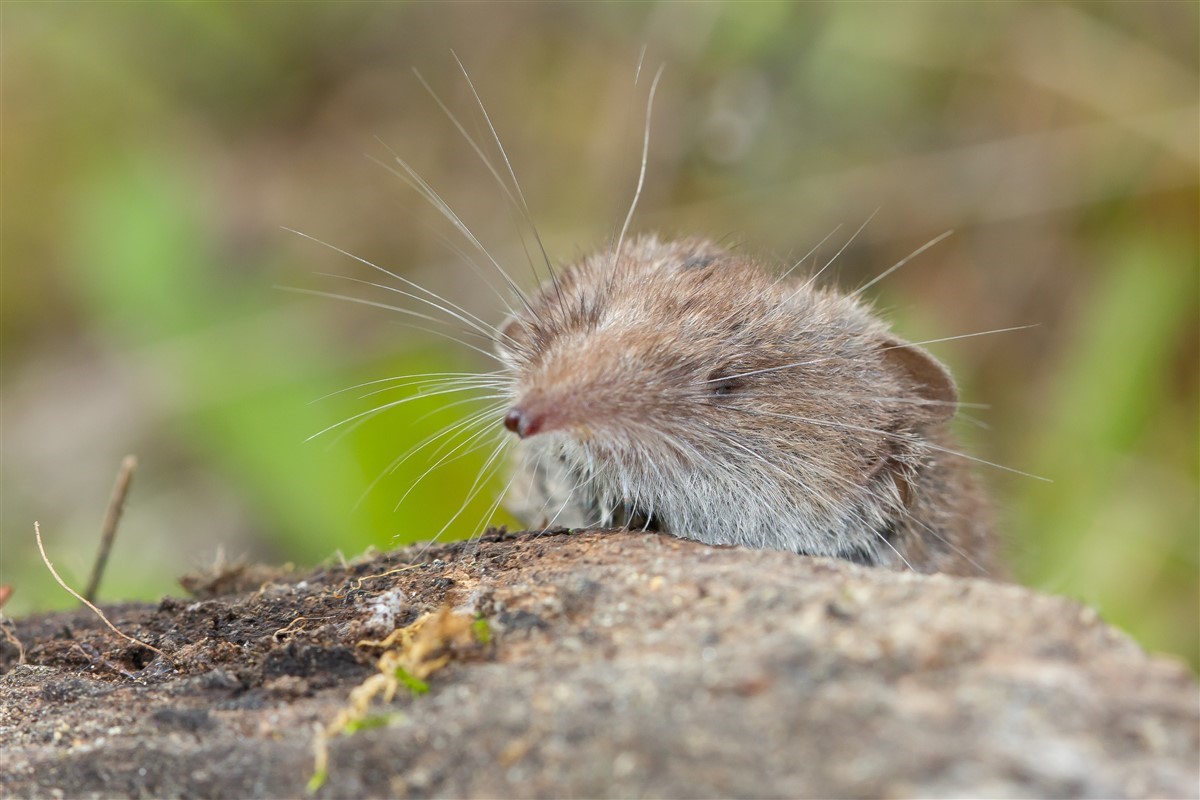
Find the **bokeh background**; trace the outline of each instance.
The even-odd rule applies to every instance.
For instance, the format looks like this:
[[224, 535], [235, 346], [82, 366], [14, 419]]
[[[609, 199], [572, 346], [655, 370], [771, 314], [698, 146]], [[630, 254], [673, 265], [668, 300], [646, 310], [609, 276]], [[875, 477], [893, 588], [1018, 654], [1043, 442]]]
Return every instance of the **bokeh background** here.
[[[378, 282], [369, 267], [284, 229], [297, 229], [399, 273], [498, 323], [501, 306], [454, 250], [468, 246], [434, 210], [383, 166], [398, 152], [438, 190], [500, 261], [531, 282], [516, 219], [489, 173], [411, 71], [416, 67], [473, 136], [487, 131], [451, 52], [467, 66], [507, 148], [548, 251], [560, 261], [607, 241], [624, 216], [636, 181], [648, 77], [662, 63], [645, 188], [633, 229], [722, 237], [784, 264], [835, 230], [820, 254], [831, 255], [871, 213], [878, 213], [830, 270], [833, 279], [856, 287], [949, 228], [956, 233], [871, 290], [902, 334], [915, 341], [1027, 324], [1034, 329], [931, 345], [959, 376], [965, 400], [989, 405], [961, 425], [975, 454], [1052, 480], [1047, 483], [984, 468], [1022, 581], [1084, 599], [1148, 646], [1198, 662], [1198, 88], [1197, 3], [516, 4], [6, 2], [1, 6], [2, 86], [3, 447], [0, 582], [14, 588], [7, 615], [73, 604], [37, 560], [31, 522], [40, 519], [53, 560], [77, 587], [85, 581], [120, 458], [136, 452], [141, 464], [100, 597], [106, 601], [176, 593], [175, 576], [236, 558], [313, 562], [432, 536], [459, 510], [487, 452], [459, 453], [416, 483], [432, 462], [419, 455], [388, 475], [387, 465], [414, 443], [479, 407], [460, 395], [424, 398], [306, 442], [309, 435], [405, 393], [329, 392], [391, 375], [491, 369], [475, 352], [406, 326], [415, 320], [377, 308], [287, 291], [280, 286], [405, 305], [404, 297], [320, 273]], [[486, 524], [494, 484], [464, 507], [445, 535], [467, 537]]]

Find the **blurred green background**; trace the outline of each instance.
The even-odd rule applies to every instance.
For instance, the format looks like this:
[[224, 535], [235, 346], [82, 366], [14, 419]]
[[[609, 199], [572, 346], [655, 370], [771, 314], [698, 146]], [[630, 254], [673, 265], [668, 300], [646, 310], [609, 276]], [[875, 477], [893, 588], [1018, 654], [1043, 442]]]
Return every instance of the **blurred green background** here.
[[[76, 586], [84, 584], [120, 457], [135, 452], [142, 461], [101, 595], [107, 601], [177, 592], [174, 577], [225, 557], [309, 562], [432, 536], [458, 510], [488, 451], [445, 462], [395, 505], [432, 462], [419, 455], [366, 489], [411, 444], [479, 407], [456, 396], [420, 398], [338, 436], [306, 437], [404, 391], [361, 397], [374, 386], [312, 402], [337, 389], [392, 375], [491, 368], [482, 356], [406, 326], [412, 320], [378, 309], [278, 290], [279, 285], [402, 304], [404, 298], [318, 273], [378, 281], [368, 267], [282, 229], [295, 228], [411, 278], [496, 323], [504, 313], [442, 238], [466, 245], [418, 195], [377, 163], [395, 150], [420, 171], [502, 261], [528, 279], [516, 223], [490, 175], [411, 72], [415, 66], [471, 132], [485, 130], [451, 51], [468, 67], [507, 147], [550, 254], [562, 261], [605, 241], [623, 218], [637, 175], [647, 72], [667, 64], [656, 107], [647, 183], [633, 229], [729, 238], [782, 263], [841, 225], [823, 252], [831, 253], [877, 208], [878, 215], [838, 261], [837, 281], [855, 287], [949, 228], [956, 234], [871, 290], [903, 335], [915, 340], [1028, 324], [1031, 330], [932, 345], [962, 381], [964, 400], [990, 404], [962, 426], [979, 456], [1053, 479], [1049, 484], [985, 469], [1022, 581], [1084, 599], [1147, 645], [1198, 662], [1198, 154], [1197, 3], [515, 4], [4, 2], [2, 13], [3, 460], [0, 583], [14, 587], [5, 614], [73, 604], [52, 582], [33, 550], [32, 520], [40, 519], [53, 560]], [[446, 535], [470, 536], [486, 522], [493, 486], [468, 504]]]

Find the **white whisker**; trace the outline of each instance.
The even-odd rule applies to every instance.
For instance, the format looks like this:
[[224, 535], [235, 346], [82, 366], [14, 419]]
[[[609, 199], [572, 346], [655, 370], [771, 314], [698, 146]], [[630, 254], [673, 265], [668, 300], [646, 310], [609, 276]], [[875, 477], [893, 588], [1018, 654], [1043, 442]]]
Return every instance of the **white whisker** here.
[[499, 469], [499, 464], [497, 460], [507, 445], [507, 441], [502, 437], [477, 474], [476, 479], [468, 490], [460, 507], [447, 521], [434, 537], [435, 541], [457, 520], [478, 494], [487, 484]]
[[[452, 323], [417, 312], [402, 307], [352, 296], [318, 290], [276, 285], [274, 288], [282, 291], [326, 298], [400, 313], [409, 316], [421, 318], [437, 324], [448, 325]], [[447, 339], [477, 352], [492, 360], [503, 363], [495, 353], [464, 341], [444, 331], [416, 326], [405, 326], [412, 327], [425, 333]]]
[[994, 334], [1018, 331], [1038, 327], [1037, 323], [1025, 325], [1016, 326], [958, 335], [925, 340], [886, 347], [880, 349], [889, 350], [912, 346], [921, 346], [943, 342], [952, 341]]
[[416, 290], [424, 293], [435, 300], [408, 293], [393, 287], [363, 281], [345, 276], [318, 273], [326, 276], [355, 281], [398, 293], [431, 306], [490, 336], [500, 334], [499, 330], [482, 319], [425, 287], [413, 281], [331, 243], [294, 229], [283, 227], [284, 230], [309, 240], [388, 276]]
[[344, 419], [317, 432], [306, 438], [305, 441], [311, 441], [330, 431], [362, 418], [375, 415], [392, 408], [417, 400], [448, 393], [455, 390], [448, 390], [422, 395], [413, 395], [392, 401]]
[[[462, 72], [493, 137], [506, 166], [514, 188], [520, 201], [519, 207], [535, 238], [550, 277], [557, 288], [557, 278], [535, 223], [529, 210], [528, 204], [507, 152], [471, 78], [458, 56], [451, 51]], [[482, 157], [482, 152], [477, 149]]]
[[[702, 385], [731, 380], [822, 363], [841, 358], [840, 356], [829, 356], [797, 362], [706, 380], [699, 381], [697, 385]], [[891, 350], [970, 338], [987, 335], [1023, 330], [1038, 326], [1033, 324], [991, 330], [913, 342], [908, 342], [879, 348], [880, 352]]]
[[490, 416], [494, 411], [489, 410], [454, 422], [431, 434], [418, 443], [414, 445], [391, 461], [368, 486], [360, 496], [355, 505], [356, 509], [382, 479], [398, 470], [406, 461], [431, 444], [441, 438], [448, 436], [452, 439], [461, 432], [469, 430], [480, 422], [486, 416]]
[[838, 251], [797, 290], [797, 293], [808, 289], [827, 268], [836, 261], [839, 256], [856, 240], [859, 235], [878, 213], [880, 209], [876, 209], [860, 226]]
[[850, 293], [851, 297], [858, 296], [872, 286], [902, 267], [914, 258], [953, 234], [953, 230], [948, 230], [928, 242], [862, 286]]
[[659, 82], [665, 69], [665, 65], [660, 66], [652, 82], [648, 98], [643, 140], [643, 147], [639, 175], [633, 199], [621, 229], [614, 252], [613, 263], [614, 270], [619, 263], [621, 251], [627, 231], [637, 206], [643, 189], [647, 167], [652, 115], [654, 100]]
[[444, 199], [421, 177], [419, 173], [397, 154], [380, 141], [381, 145], [388, 149], [395, 161], [400, 165], [404, 172], [398, 172], [383, 162], [373, 159], [381, 166], [407, 182], [437, 210], [488, 260], [501, 276], [509, 288], [530, 314], [534, 313], [527, 298], [513, 279]]
[[444, 454], [433, 464], [420, 475], [409, 487], [397, 502], [395, 508], [398, 509], [417, 486], [432, 472], [447, 461], [457, 452], [476, 441], [488, 433], [488, 428], [484, 427], [483, 429], [469, 437]]
[[806, 260], [811, 256], [830, 238], [842, 227], [841, 222], [822, 239], [815, 245], [803, 256], [799, 259], [789, 268], [780, 275], [776, 279], [771, 285], [772, 287], [778, 284], [784, 280]]
[[316, 272], [318, 276], [333, 278], [350, 282], [395, 293], [427, 304], [442, 311], [452, 318], [461, 322], [474, 332], [488, 341], [501, 337], [500, 332], [493, 326], [474, 321], [468, 317], [445, 308], [425, 299], [391, 286], [349, 276], [334, 273]]
[[335, 396], [369, 386], [387, 382], [405, 382], [399, 385], [417, 385], [423, 383], [425, 379], [451, 378], [456, 377], [471, 378], [503, 375], [501, 371], [483, 373], [471, 372], [449, 372], [427, 373], [395, 376], [368, 381], [334, 391], [310, 401], [309, 405], [317, 403]]
[[762, 411], [751, 411], [728, 406], [726, 407], [741, 413], [761, 415], [794, 420], [820, 426], [865, 432], [881, 436], [889, 439], [913, 443], [920, 447], [944, 453], [1025, 477], [1049, 483], [1050, 479], [999, 464], [936, 445], [926, 440], [915, 441], [907, 437], [879, 429], [828, 420], [823, 420], [794, 415]]

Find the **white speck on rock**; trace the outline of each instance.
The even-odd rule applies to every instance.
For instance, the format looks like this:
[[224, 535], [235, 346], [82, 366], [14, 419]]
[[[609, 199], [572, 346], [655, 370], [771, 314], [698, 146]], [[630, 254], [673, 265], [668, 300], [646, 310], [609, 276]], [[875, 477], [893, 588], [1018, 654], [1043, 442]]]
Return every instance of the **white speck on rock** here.
[[386, 634], [395, 629], [397, 620], [404, 605], [404, 592], [398, 588], [380, 594], [367, 601], [366, 606], [371, 615], [364, 623], [364, 627], [370, 631]]

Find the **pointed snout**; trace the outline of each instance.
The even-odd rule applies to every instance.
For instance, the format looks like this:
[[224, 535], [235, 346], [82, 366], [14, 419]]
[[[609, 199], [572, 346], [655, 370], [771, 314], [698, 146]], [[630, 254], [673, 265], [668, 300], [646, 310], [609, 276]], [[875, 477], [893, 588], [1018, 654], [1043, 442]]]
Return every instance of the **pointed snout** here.
[[507, 411], [504, 420], [505, 427], [523, 439], [536, 434], [545, 426], [545, 414], [518, 405], [511, 408]]
[[586, 435], [600, 409], [590, 398], [591, 391], [580, 392], [574, 389], [565, 391], [536, 388], [518, 396], [512, 406], [504, 413], [504, 426], [523, 439], [537, 435], [558, 432], [568, 432], [572, 435]]

